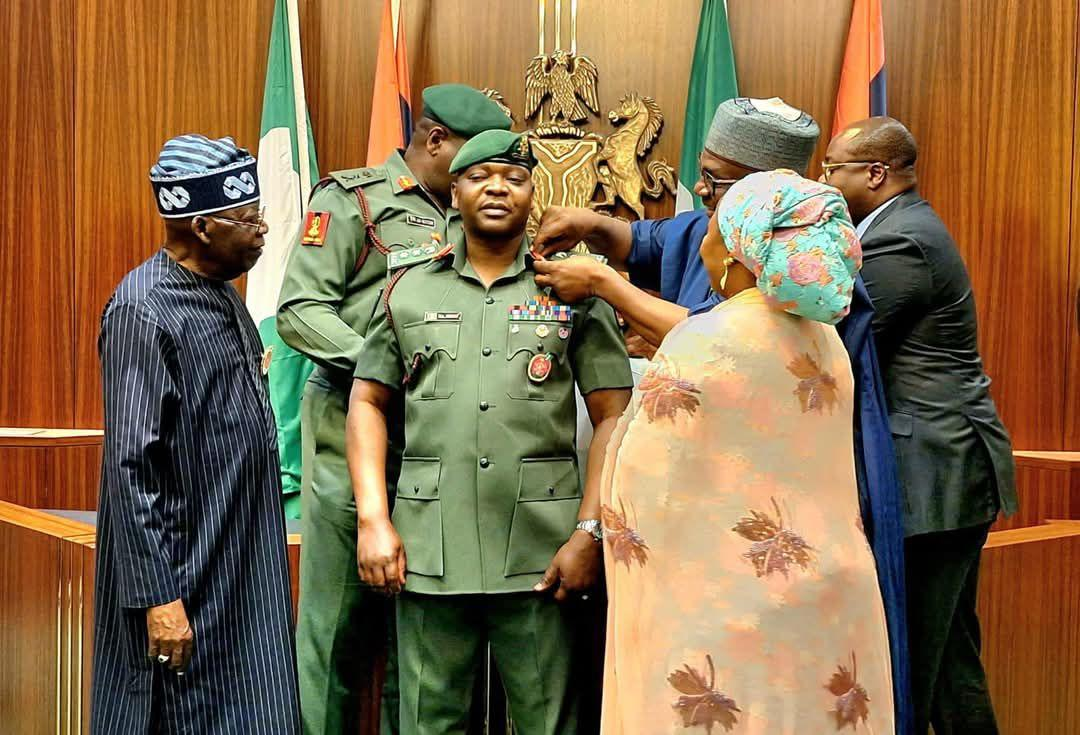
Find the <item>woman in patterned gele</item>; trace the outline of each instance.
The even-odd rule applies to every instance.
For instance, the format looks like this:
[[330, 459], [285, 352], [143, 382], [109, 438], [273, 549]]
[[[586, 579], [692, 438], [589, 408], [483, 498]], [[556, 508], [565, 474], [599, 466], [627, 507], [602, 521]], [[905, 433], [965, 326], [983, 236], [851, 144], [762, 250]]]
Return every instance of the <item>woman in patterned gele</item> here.
[[853, 382], [849, 359], [833, 325], [847, 313], [862, 251], [839, 191], [786, 171], [753, 174], [734, 185], [720, 204], [700, 249], [714, 289], [726, 299], [710, 312], [689, 318], [667, 336], [610, 441], [604, 474], [603, 515], [607, 580], [610, 599], [602, 729], [604, 735], [656, 735], [660, 733], [800, 733], [860, 732], [890, 735], [895, 732], [888, 638], [874, 562], [861, 525], [852, 446]]

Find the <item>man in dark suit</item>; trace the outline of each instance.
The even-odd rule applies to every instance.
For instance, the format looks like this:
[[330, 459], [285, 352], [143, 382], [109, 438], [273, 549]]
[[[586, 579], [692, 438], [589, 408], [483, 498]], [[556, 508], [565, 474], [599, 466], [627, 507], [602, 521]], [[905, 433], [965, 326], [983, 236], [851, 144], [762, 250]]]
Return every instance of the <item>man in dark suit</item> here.
[[842, 190], [863, 244], [864, 262], [862, 275], [876, 311], [873, 326], [890, 415], [903, 494], [912, 684], [917, 734], [924, 735], [932, 722], [936, 735], [997, 733], [997, 729], [979, 653], [980, 635], [975, 606], [980, 553], [990, 526], [999, 512], [1010, 514], [1017, 509], [1010, 439], [998, 416], [978, 349], [976, 310], [968, 273], [954, 242], [942, 221], [916, 190], [916, 144], [910, 132], [896, 120], [880, 116], [851, 124], [831, 141], [824, 162], [822, 180]]

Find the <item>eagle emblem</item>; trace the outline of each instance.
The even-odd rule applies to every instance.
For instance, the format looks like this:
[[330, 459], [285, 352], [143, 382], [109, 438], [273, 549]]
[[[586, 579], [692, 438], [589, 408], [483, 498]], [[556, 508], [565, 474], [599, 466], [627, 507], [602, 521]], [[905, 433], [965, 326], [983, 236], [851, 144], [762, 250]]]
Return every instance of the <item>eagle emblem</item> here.
[[595, 63], [587, 57], [576, 55], [562, 49], [557, 49], [549, 55], [539, 55], [533, 58], [526, 71], [526, 87], [525, 118], [532, 118], [540, 109], [546, 98], [550, 98], [549, 111], [550, 120], [556, 124], [580, 123], [588, 119], [588, 110], [599, 115], [597, 88], [598, 71]]

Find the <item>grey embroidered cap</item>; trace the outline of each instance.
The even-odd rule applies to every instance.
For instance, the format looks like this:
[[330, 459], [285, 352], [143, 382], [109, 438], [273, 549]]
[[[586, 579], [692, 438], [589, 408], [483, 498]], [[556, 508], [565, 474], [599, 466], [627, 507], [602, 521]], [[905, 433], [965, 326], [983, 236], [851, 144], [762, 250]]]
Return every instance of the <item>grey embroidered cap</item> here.
[[809, 114], [788, 105], [778, 98], [764, 100], [745, 98], [734, 98], [721, 103], [716, 111], [704, 145], [707, 150], [721, 157], [747, 167], [761, 171], [780, 169], [790, 169], [805, 175], [820, 134], [820, 127]]

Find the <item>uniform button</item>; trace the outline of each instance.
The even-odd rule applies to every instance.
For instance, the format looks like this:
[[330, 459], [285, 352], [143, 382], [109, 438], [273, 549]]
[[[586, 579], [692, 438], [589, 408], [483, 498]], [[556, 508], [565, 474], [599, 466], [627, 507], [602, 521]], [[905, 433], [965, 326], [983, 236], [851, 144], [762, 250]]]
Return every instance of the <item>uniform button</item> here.
[[489, 347], [483, 347], [482, 352], [483, 356], [490, 356], [492, 353], [492, 349]]
[[481, 411], [485, 411], [489, 409], [490, 405], [487, 401], [482, 401], [479, 403], [479, 407]]
[[537, 351], [540, 352], [544, 352], [544, 346], [542, 343], [538, 343], [537, 346]]
[[485, 298], [485, 303], [489, 305], [493, 304], [495, 300], [494, 299], [493, 297], [489, 296]]
[[429, 344], [425, 344], [424, 346], [424, 350], [426, 351], [430, 351], [431, 349], [431, 345]]
[[418, 485], [414, 485], [413, 491], [415, 492], [413, 493], [418, 493], [420, 490], [420, 486]]
[[555, 487], [550, 485], [547, 489], [550, 495], [554, 495], [555, 491]]
[[479, 461], [480, 468], [487, 468], [490, 464], [490, 460], [486, 457], [481, 457]]

